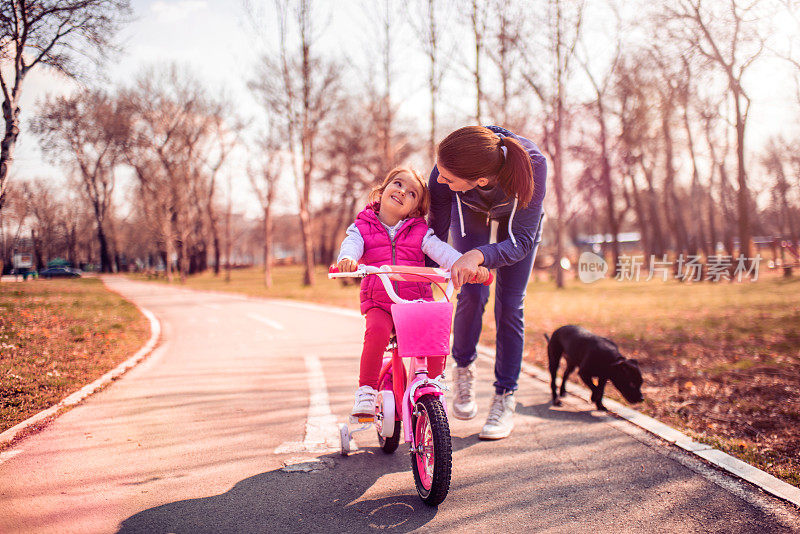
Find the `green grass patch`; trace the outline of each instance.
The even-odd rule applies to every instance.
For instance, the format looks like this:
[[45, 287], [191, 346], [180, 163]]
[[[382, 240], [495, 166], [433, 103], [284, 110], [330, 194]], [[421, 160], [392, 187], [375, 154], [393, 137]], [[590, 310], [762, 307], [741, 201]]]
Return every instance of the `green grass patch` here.
[[59, 401], [102, 375], [129, 357], [145, 343], [150, 334], [149, 323], [134, 306], [106, 288], [98, 278], [85, 278], [72, 280], [36, 280], [0, 284], [0, 431], [5, 430]]

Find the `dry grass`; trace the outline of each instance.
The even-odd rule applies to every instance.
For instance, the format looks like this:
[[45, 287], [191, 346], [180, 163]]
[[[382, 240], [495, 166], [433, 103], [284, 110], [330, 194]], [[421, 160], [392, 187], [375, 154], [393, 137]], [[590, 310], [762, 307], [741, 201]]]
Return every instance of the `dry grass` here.
[[36, 280], [25, 282], [0, 284], [0, 432], [51, 406], [99, 377], [129, 357], [144, 344], [150, 335], [148, 322], [133, 305], [106, 289], [100, 280], [87, 278], [75, 280]]
[[[565, 324], [578, 324], [617, 341], [626, 356], [639, 359], [644, 375], [646, 402], [636, 408], [800, 487], [800, 373], [800, 279], [786, 279], [763, 272], [759, 281], [738, 283], [618, 282], [609, 280], [587, 285], [572, 280], [564, 290], [556, 290], [552, 282], [531, 282], [526, 300], [526, 360], [546, 368], [546, 346], [543, 334]], [[274, 288], [264, 289], [260, 269], [235, 270], [230, 284], [206, 274], [188, 279], [185, 287], [229, 291], [273, 298], [291, 298], [356, 308], [358, 304], [357, 288], [325, 280], [323, 268], [318, 269], [315, 288], [301, 288], [302, 270], [297, 266], [277, 268]], [[495, 332], [492, 312], [485, 314], [483, 342], [493, 344]], [[621, 400], [611, 385], [606, 394]]]

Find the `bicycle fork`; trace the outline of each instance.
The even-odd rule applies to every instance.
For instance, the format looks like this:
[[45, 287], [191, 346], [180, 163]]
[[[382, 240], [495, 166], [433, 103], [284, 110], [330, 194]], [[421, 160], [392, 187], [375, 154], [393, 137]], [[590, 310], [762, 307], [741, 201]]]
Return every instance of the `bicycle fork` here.
[[[415, 443], [413, 438], [412, 417], [418, 415], [416, 412], [416, 405], [420, 397], [427, 395], [432, 395], [438, 397], [442, 397], [447, 387], [438, 380], [427, 376], [427, 363], [426, 358], [417, 357], [412, 360], [411, 369], [409, 373], [409, 386], [405, 390], [402, 406], [402, 419], [405, 441], [411, 444], [412, 450], [420, 445]], [[442, 402], [443, 406], [447, 403]]]

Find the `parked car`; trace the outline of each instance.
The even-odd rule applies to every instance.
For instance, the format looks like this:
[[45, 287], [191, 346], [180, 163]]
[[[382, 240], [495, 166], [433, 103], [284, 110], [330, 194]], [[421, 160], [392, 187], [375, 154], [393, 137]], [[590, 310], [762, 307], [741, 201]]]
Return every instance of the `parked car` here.
[[50, 267], [39, 272], [39, 277], [49, 279], [52, 278], [74, 278], [81, 277], [80, 272], [71, 268], [62, 266], [58, 266], [54, 267]]

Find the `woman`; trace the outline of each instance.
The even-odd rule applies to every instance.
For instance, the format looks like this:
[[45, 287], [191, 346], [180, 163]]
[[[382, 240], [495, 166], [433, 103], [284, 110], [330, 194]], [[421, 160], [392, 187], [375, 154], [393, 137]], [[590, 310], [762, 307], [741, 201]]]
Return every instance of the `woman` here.
[[453, 409], [454, 417], [471, 420], [477, 413], [474, 391], [476, 348], [481, 333], [482, 317], [489, 294], [489, 287], [466, 283], [477, 271], [479, 265], [496, 270], [495, 317], [497, 329], [494, 396], [486, 423], [479, 437], [483, 439], [500, 439], [508, 436], [513, 428], [514, 397], [521, 366], [524, 337], [523, 307], [526, 288], [541, 237], [542, 203], [545, 195], [546, 160], [534, 143], [499, 127], [468, 126], [455, 131], [442, 140], [437, 149], [437, 161], [429, 180], [431, 199], [429, 224], [439, 238], [446, 241], [449, 230], [456, 249], [465, 254], [450, 268], [456, 287], [464, 286], [459, 295], [453, 329], [454, 339], [452, 352], [456, 365], [454, 376], [456, 389]]

